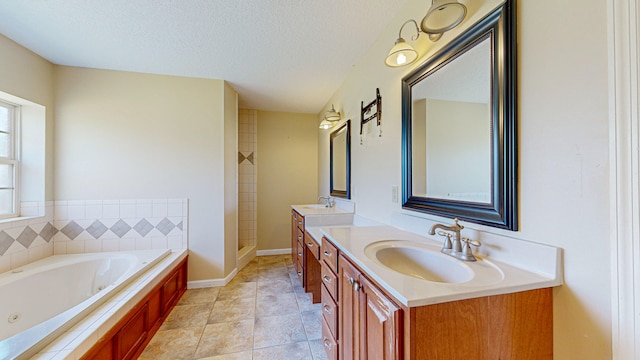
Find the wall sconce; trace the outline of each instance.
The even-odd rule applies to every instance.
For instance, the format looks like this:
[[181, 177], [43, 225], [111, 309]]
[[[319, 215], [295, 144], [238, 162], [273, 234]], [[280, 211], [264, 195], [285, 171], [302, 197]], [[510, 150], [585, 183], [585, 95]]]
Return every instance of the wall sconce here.
[[419, 28], [416, 21], [412, 19], [408, 20], [401, 26], [398, 38], [389, 53], [385, 61], [386, 65], [392, 67], [399, 67], [408, 65], [414, 62], [418, 59], [418, 54], [416, 50], [402, 38], [402, 31], [407, 23], [414, 23], [416, 30], [416, 35], [411, 37], [412, 41], [417, 40], [421, 32], [426, 33], [431, 41], [435, 42], [439, 40], [445, 32], [451, 30], [462, 22], [466, 16], [467, 10], [466, 6], [460, 3], [456, 0], [432, 0], [432, 5], [422, 20]]
[[331, 109], [326, 112], [325, 116], [320, 124], [319, 128], [324, 129], [328, 129], [332, 128], [335, 124], [335, 122], [339, 121], [341, 117], [340, 116], [340, 112], [335, 111], [334, 107], [333, 103]]

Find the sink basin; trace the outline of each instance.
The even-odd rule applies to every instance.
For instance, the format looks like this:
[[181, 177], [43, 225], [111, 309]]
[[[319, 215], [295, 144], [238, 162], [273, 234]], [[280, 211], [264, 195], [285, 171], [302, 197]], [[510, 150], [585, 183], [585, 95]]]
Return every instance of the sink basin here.
[[441, 253], [438, 247], [427, 244], [402, 240], [385, 240], [370, 244], [365, 249], [365, 255], [373, 261], [389, 269], [402, 274], [432, 282], [455, 284], [465, 283], [473, 281], [474, 284], [481, 285], [498, 282], [503, 279], [503, 273], [494, 265], [486, 260], [470, 263], [464, 262], [447, 255]]
[[312, 204], [310, 205], [306, 205], [302, 206], [302, 208], [313, 209], [328, 209], [328, 207], [326, 205], [322, 204]]

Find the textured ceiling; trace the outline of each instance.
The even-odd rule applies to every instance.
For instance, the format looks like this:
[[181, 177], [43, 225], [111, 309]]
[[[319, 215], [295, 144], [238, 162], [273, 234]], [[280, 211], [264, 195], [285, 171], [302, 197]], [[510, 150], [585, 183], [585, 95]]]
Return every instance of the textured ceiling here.
[[0, 0], [0, 33], [56, 64], [72, 66], [227, 80], [240, 94], [240, 107], [262, 110], [308, 113], [318, 113], [349, 72], [378, 37], [406, 0], [106, 0]]

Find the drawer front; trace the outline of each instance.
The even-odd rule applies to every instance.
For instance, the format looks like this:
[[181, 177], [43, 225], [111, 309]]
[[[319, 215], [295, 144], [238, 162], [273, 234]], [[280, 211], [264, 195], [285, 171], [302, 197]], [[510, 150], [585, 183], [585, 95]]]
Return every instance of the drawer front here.
[[304, 287], [304, 273], [303, 269], [302, 264], [301, 262], [296, 262], [296, 269], [297, 275], [301, 285], [302, 286]]
[[305, 249], [303, 244], [301, 242], [297, 242], [297, 252], [296, 250], [297, 261], [302, 265], [304, 265], [304, 253]]
[[336, 303], [330, 295], [328, 291], [325, 286], [322, 286], [321, 294], [321, 299], [322, 313], [324, 320], [327, 324], [330, 331], [335, 340], [339, 338], [339, 334], [337, 333], [338, 325], [338, 307]]
[[326, 353], [329, 360], [337, 360], [339, 352], [338, 351], [338, 345], [336, 341], [333, 337], [326, 323], [323, 318], [322, 323], [322, 341], [323, 347]]
[[321, 279], [323, 284], [326, 288], [328, 292], [334, 300], [338, 300], [338, 284], [337, 277], [324, 261], [321, 267]]
[[304, 243], [309, 249], [311, 253], [316, 259], [320, 260], [320, 247], [316, 241], [306, 232], [305, 231], [304, 239]]
[[304, 230], [304, 216], [300, 215], [301, 214], [296, 213], [297, 219], [297, 224], [298, 228]]
[[297, 241], [301, 243], [304, 243], [304, 229], [299, 229], [301, 228], [297, 229]]
[[335, 246], [323, 237], [322, 241], [321, 256], [322, 260], [324, 260], [332, 271], [337, 274], [338, 251]]

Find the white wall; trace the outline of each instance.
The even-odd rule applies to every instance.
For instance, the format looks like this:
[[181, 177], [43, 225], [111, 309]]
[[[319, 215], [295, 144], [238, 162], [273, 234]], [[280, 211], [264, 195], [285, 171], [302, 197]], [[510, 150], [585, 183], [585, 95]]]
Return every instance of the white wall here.
[[[65, 67], [56, 67], [56, 99], [55, 194], [57, 200], [92, 200], [162, 198], [189, 198], [189, 222], [188, 226], [190, 254], [189, 269], [189, 280], [219, 279], [225, 277], [225, 261], [232, 261], [226, 255], [225, 236], [233, 238], [234, 234], [225, 233], [225, 208], [233, 210], [233, 206], [225, 202], [225, 184], [230, 186], [230, 179], [225, 179], [225, 125], [236, 126], [233, 114], [224, 115], [225, 97], [235, 97], [222, 80], [211, 80]], [[235, 140], [228, 139], [227, 145], [231, 146], [235, 165]], [[235, 174], [229, 174], [235, 181]]]
[[[518, 6], [518, 22], [519, 188], [519, 232], [511, 232], [465, 223], [468, 228], [503, 236], [505, 248], [513, 237], [564, 248], [565, 284], [554, 291], [554, 350], [556, 359], [611, 359], [611, 327], [608, 189], [607, 18], [606, 2], [595, 0], [569, 0], [558, 2], [520, 0]], [[401, 212], [401, 204], [391, 202], [391, 187], [401, 185], [401, 79], [426, 58], [409, 68], [393, 69], [384, 66], [384, 58], [396, 39], [398, 30], [404, 21], [410, 18], [421, 19], [429, 5], [427, 1], [409, 0], [380, 38], [362, 59], [327, 103], [321, 114], [333, 104], [348, 118], [354, 118], [352, 157], [352, 196], [359, 214], [389, 224], [393, 212]], [[383, 105], [383, 136], [379, 139], [375, 133], [366, 136], [363, 146], [359, 144], [360, 101], [369, 102], [375, 97], [375, 88], [380, 88]], [[458, 28], [448, 33], [429, 50], [434, 51], [497, 5], [500, 1], [468, 2], [470, 17]], [[329, 189], [327, 132], [318, 131], [319, 175], [318, 193], [326, 193]], [[446, 222], [451, 220], [425, 215], [425, 231], [433, 221]], [[423, 35], [417, 46], [422, 52], [428, 49]]]

